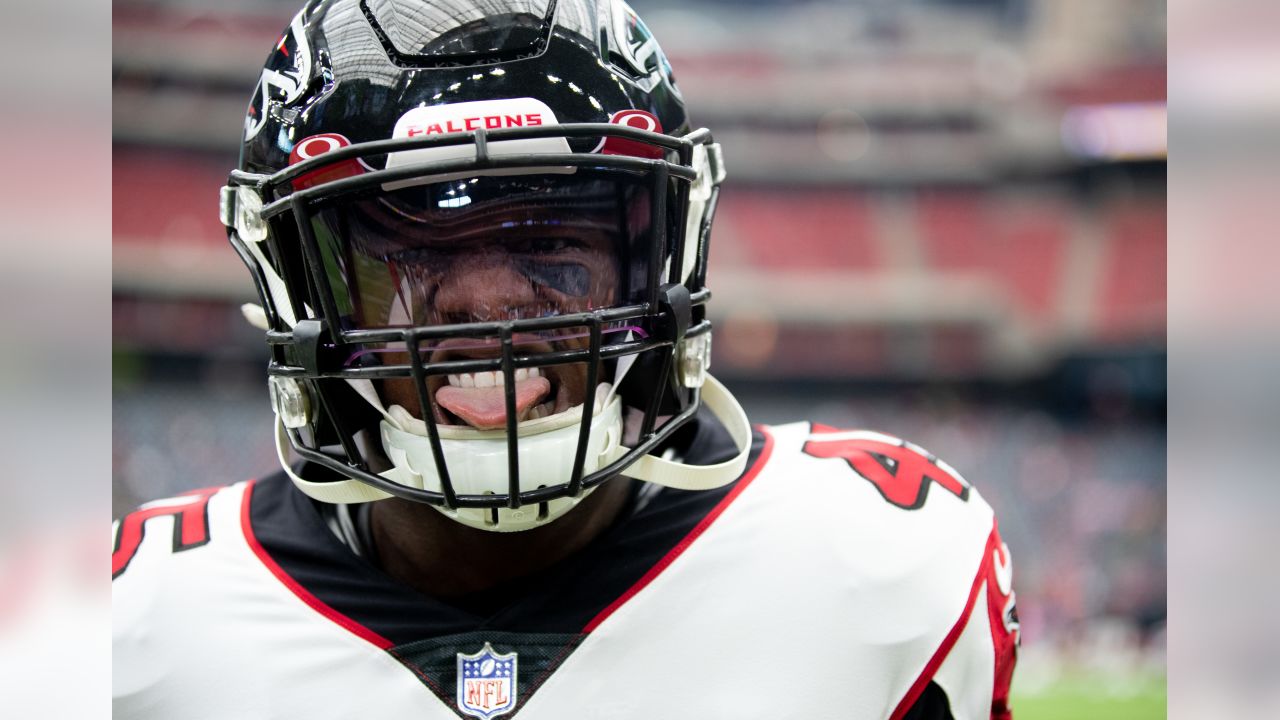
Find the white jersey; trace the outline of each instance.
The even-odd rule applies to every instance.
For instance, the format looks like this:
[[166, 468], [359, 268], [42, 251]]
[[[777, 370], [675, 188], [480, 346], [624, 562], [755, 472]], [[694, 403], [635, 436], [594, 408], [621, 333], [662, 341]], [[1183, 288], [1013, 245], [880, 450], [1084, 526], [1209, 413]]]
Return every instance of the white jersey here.
[[803, 423], [759, 430], [748, 472], [724, 490], [695, 493], [664, 489], [571, 561], [480, 614], [450, 606], [399, 585], [338, 541], [315, 507], [281, 475], [150, 503], [116, 523], [114, 540], [114, 717], [119, 718], [468, 718], [519, 717], [523, 720], [578, 718], [1008, 718], [1007, 696], [1017, 640], [1010, 562], [989, 506], [955, 471], [911, 444], [874, 432], [844, 431]]

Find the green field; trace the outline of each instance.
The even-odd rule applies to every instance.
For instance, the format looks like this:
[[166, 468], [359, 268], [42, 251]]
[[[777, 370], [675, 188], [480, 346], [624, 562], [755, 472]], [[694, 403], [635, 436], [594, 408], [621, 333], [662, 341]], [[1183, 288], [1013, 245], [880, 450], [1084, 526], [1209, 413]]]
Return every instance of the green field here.
[[1122, 684], [1082, 674], [1064, 677], [1033, 691], [1019, 690], [1016, 677], [1014, 691], [1011, 704], [1016, 720], [1152, 720], [1166, 718], [1166, 682], [1164, 677], [1152, 677], [1127, 681]]

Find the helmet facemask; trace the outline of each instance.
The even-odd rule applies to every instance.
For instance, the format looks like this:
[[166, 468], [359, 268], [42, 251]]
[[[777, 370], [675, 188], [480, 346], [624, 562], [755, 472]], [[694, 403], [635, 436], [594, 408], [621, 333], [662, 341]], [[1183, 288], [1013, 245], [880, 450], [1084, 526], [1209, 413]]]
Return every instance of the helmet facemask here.
[[[469, 526], [516, 531], [548, 522], [658, 445], [696, 411], [710, 327], [704, 316], [705, 241], [721, 171], [718, 150], [705, 130], [679, 138], [618, 125], [579, 124], [463, 133], [338, 146], [269, 176], [235, 172], [224, 196], [232, 240], [255, 274], [270, 324], [271, 378], [282, 430], [296, 453], [345, 479], [311, 483], [310, 494], [332, 501], [368, 500], [392, 495], [433, 505]], [[581, 153], [498, 153], [504, 140], [620, 137], [648, 148], [647, 157]], [[391, 159], [434, 147], [453, 147], [451, 159], [395, 163]], [[623, 445], [624, 405], [634, 418], [630, 448]], [[268, 233], [255, 226], [253, 204], [260, 197]]]

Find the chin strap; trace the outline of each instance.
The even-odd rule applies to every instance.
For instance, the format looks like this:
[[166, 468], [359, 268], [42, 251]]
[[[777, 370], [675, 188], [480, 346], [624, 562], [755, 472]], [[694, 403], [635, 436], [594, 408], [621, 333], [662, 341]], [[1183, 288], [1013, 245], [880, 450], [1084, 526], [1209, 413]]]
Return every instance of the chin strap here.
[[[738, 449], [737, 455], [729, 460], [713, 465], [689, 465], [650, 455], [643, 456], [637, 461], [621, 471], [622, 475], [681, 490], [707, 490], [721, 487], [738, 478], [745, 470], [751, 446], [751, 427], [743, 409], [727, 388], [712, 376], [707, 375], [701, 394], [701, 401], [726, 428]], [[627, 452], [628, 448], [618, 448], [617, 457]]]
[[[745, 469], [751, 445], [751, 428], [745, 413], [738, 402], [718, 380], [708, 374], [701, 392], [701, 400], [729, 432], [739, 450], [734, 458], [714, 465], [702, 466], [688, 465], [647, 454], [623, 470], [620, 474], [672, 488], [686, 490], [706, 490], [721, 487], [738, 478]], [[303, 479], [291, 469], [288, 458], [289, 436], [283, 424], [277, 417], [275, 443], [280, 464], [290, 479], [307, 495], [322, 502], [341, 504], [368, 502], [389, 498], [389, 494], [354, 479], [318, 482]], [[400, 468], [393, 468], [380, 474], [394, 482], [414, 487], [402, 479]], [[625, 455], [629, 448], [618, 447], [605, 464]]]
[[[310, 497], [323, 502], [334, 504], [345, 504], [369, 502], [389, 498], [391, 495], [354, 479], [334, 481], [317, 482], [304, 479], [295, 473], [289, 464], [288, 453], [290, 442], [287, 431], [282, 421], [277, 417], [275, 423], [275, 442], [278, 459], [286, 474], [298, 488]], [[394, 468], [380, 475], [398, 483], [398, 469]]]

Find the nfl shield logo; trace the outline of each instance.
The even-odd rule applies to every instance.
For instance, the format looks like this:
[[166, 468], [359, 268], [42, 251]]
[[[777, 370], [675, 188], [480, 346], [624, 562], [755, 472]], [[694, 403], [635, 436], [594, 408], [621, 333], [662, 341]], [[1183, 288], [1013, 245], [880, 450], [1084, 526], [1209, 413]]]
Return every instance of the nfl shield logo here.
[[457, 653], [457, 706], [464, 714], [485, 720], [513, 711], [516, 703], [517, 685], [517, 653], [497, 654], [488, 642], [477, 654], [470, 655]]

